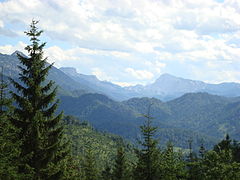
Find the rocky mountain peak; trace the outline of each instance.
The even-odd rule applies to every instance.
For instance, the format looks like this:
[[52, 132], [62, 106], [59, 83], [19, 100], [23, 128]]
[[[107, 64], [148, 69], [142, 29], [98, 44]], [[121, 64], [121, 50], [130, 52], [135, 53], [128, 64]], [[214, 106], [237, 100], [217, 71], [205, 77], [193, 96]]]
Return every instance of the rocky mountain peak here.
[[17, 54], [20, 54], [22, 56], [27, 56], [25, 54], [20, 51], [17, 50], [15, 51], [10, 55], [13, 56], [17, 56]]
[[71, 67], [61, 67], [60, 70], [67, 74], [74, 76], [78, 75], [77, 70], [75, 68]]

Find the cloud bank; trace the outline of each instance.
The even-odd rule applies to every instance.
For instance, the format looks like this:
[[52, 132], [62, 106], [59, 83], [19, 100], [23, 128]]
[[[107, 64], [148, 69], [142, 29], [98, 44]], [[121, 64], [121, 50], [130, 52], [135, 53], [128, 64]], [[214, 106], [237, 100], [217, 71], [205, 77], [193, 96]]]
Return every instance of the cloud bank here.
[[69, 0], [65, 1], [53, 0], [7, 0], [0, 3], [0, 43], [0, 53], [6, 53], [18, 49], [28, 42], [23, 33], [33, 18], [40, 20], [39, 27], [45, 31], [43, 40], [49, 42], [45, 52], [51, 62], [55, 62], [55, 66], [72, 66], [77, 68], [79, 72], [87, 74], [94, 74], [102, 80], [110, 80], [119, 84], [134, 84], [138, 83], [145, 84], [157, 78], [163, 73], [167, 72], [181, 77], [202, 80], [210, 82], [240, 81], [240, 0], [227, 0], [220, 2], [213, 0], [137, 0]]

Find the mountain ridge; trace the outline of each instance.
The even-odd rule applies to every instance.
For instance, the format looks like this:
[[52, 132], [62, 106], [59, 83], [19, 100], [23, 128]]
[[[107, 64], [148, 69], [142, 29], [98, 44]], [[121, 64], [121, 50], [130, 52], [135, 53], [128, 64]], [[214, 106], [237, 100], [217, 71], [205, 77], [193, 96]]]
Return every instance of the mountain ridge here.
[[240, 85], [239, 83], [231, 82], [225, 82], [217, 84], [212, 84], [203, 82], [203, 81], [187, 79], [179, 77], [177, 77], [167, 73], [163, 74], [152, 83], [144, 86], [135, 85], [137, 86], [126, 87], [126, 88], [139, 93], [142, 94], [146, 94], [148, 98], [149, 97], [156, 97], [160, 99], [165, 101], [174, 99], [183, 95], [186, 93], [202, 92], [206, 92], [215, 95], [217, 95], [229, 97], [233, 97], [240, 96]]
[[[91, 84], [90, 86], [96, 85], [98, 90], [97, 93], [101, 93], [106, 95], [110, 95], [110, 97], [116, 100], [126, 100], [130, 98], [139, 97], [154, 97], [166, 101], [182, 96], [186, 93], [199, 92], [206, 92], [211, 94], [229, 97], [233, 97], [240, 96], [240, 84], [233, 82], [225, 82], [217, 84], [212, 84], [203, 82], [203, 81], [187, 79], [179, 77], [174, 76], [170, 74], [166, 73], [163, 74], [152, 83], [147, 85], [142, 85], [138, 84], [134, 86], [122, 87], [108, 81], [100, 81], [96, 76], [92, 75], [85, 75], [78, 73], [75, 68], [69, 67], [63, 67], [59, 69], [61, 70], [70, 76], [77, 81], [82, 82], [81, 78], [87, 81]], [[113, 92], [107, 92], [109, 88]]]
[[[168, 101], [179, 97], [187, 93], [206, 92], [210, 94], [223, 96], [230, 97], [235, 97], [240, 96], [240, 84], [233, 82], [227, 82], [216, 84], [212, 84], [201, 81], [188, 79], [177, 77], [167, 73], [163, 74], [152, 83], [147, 85], [138, 85], [126, 87], [122, 87], [111, 82], [107, 81], [103, 81], [99, 80], [96, 76], [92, 75], [86, 75], [78, 73], [75, 68], [69, 67], [63, 67], [59, 69], [53, 66], [49, 74], [49, 79], [55, 81], [60, 87], [61, 94], [76, 96], [78, 96], [84, 93], [98, 93], [103, 94], [115, 100], [119, 101], [123, 101], [131, 98], [138, 97], [154, 97], [160, 99], [164, 101]], [[25, 56], [22, 52], [18, 51], [14, 51], [11, 55], [1, 54], [0, 52], [0, 65], [4, 66], [6, 70], [7, 75], [16, 78], [19, 72], [17, 66], [19, 64], [18, 59], [16, 55], [17, 53], [21, 54]]]
[[199, 147], [203, 140], [208, 148], [218, 140], [224, 137], [228, 133], [232, 137], [236, 139], [240, 139], [238, 128], [240, 125], [238, 118], [240, 106], [240, 98], [230, 98], [213, 95], [206, 93], [189, 93], [174, 100], [166, 102], [158, 100], [160, 99], [143, 97], [144, 98], [134, 98], [121, 102], [112, 100], [105, 96], [100, 94], [85, 94], [79, 97], [60, 97], [62, 103], [60, 105], [60, 110], [65, 110], [65, 114], [71, 114], [82, 119], [87, 119], [97, 129], [120, 135], [133, 141], [139, 136], [139, 126], [143, 123], [144, 119], [143, 114], [147, 113], [149, 105], [151, 104], [150, 115], [153, 119], [153, 124], [159, 128], [158, 134], [163, 144], [167, 143], [170, 139], [176, 146], [187, 148], [187, 141], [192, 137], [196, 138], [195, 147]]

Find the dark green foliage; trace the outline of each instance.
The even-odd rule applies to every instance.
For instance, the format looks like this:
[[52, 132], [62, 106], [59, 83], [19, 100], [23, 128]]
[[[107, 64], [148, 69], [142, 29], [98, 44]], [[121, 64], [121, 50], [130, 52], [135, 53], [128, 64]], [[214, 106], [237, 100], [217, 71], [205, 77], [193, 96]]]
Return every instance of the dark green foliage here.
[[186, 161], [186, 167], [188, 171], [188, 174], [186, 179], [191, 180], [202, 180], [203, 178], [203, 169], [201, 160], [200, 160], [196, 158], [194, 158], [194, 159], [190, 161]]
[[239, 142], [235, 140], [233, 140], [232, 146], [231, 149], [232, 147], [232, 152], [234, 161], [238, 162], [239, 164], [240, 162], [240, 142]]
[[231, 152], [233, 160], [239, 163], [240, 163], [240, 143], [235, 140], [232, 140], [228, 134], [227, 134], [225, 138], [226, 139], [224, 139], [217, 144], [215, 145], [213, 150], [217, 152], [218, 153], [224, 150], [225, 151]]
[[225, 139], [220, 142], [219, 143], [219, 144], [215, 146], [213, 150], [207, 151], [206, 151], [202, 145], [200, 148], [200, 158], [195, 157], [192, 161], [188, 162], [187, 161], [188, 173], [188, 179], [193, 180], [191, 179], [202, 180], [238, 180], [240, 177], [240, 163], [237, 162], [234, 156], [233, 149], [232, 141], [228, 135], [227, 135]]
[[101, 174], [103, 175], [101, 175], [102, 179], [103, 180], [113, 180], [113, 175], [111, 169], [109, 165], [106, 165], [105, 169], [103, 170]]
[[218, 144], [214, 146], [214, 151], [219, 152], [223, 150], [229, 151], [232, 147], [231, 142], [232, 144], [232, 140], [231, 140], [229, 135], [227, 134], [225, 139], [218, 143]]
[[19, 155], [19, 151], [18, 146], [20, 145], [13, 141], [17, 139], [16, 138], [14, 131], [16, 130], [9, 124], [9, 120], [6, 116], [0, 115], [0, 179], [4, 179], [8, 180], [9, 179], [16, 179], [18, 176], [19, 175], [17, 169], [18, 171], [17, 163], [18, 163], [17, 159]]
[[127, 170], [128, 166], [127, 168], [127, 163], [125, 153], [125, 151], [123, 147], [119, 147], [117, 151], [117, 154], [114, 167], [113, 170], [113, 174], [114, 180], [125, 180], [130, 178], [128, 173]]
[[[4, 180], [12, 179], [16, 179], [22, 177], [18, 172], [18, 166], [19, 148], [20, 142], [17, 138], [17, 129], [15, 129], [10, 120], [12, 116], [11, 105], [11, 101], [7, 96], [7, 85], [5, 81], [3, 79], [3, 74], [4, 73], [0, 72], [0, 179], [6, 179]], [[2, 70], [3, 72], [3, 67]]]
[[186, 169], [186, 163], [184, 162], [183, 155], [181, 152], [175, 151], [173, 146], [170, 142], [166, 147], [167, 148], [160, 153], [160, 158], [158, 172], [160, 178], [164, 180], [173, 180], [186, 179], [187, 172]]
[[96, 158], [95, 158], [91, 148], [89, 148], [86, 150], [85, 157], [83, 165], [83, 168], [84, 172], [85, 180], [98, 180], [99, 178], [99, 174], [98, 170], [96, 166]]
[[[95, 130], [88, 122], [84, 121], [80, 121], [79, 119], [72, 116], [66, 116], [63, 118], [65, 125], [65, 133], [71, 141], [72, 153], [73, 156], [79, 156], [81, 157], [85, 155], [85, 151], [90, 147], [95, 151], [91, 152], [93, 153], [95, 158], [96, 158], [97, 166], [100, 170], [100, 171], [104, 170], [106, 164], [110, 165], [108, 166], [113, 166], [116, 155], [117, 150], [119, 146], [124, 146], [124, 144], [130, 144], [125, 141], [124, 142], [120, 136], [119, 136]], [[128, 158], [133, 159], [130, 156], [132, 148], [131, 145], [126, 145], [126, 153]]]
[[159, 154], [160, 152], [158, 146], [158, 142], [155, 138], [154, 140], [154, 136], [156, 133], [157, 127], [152, 126], [152, 117], [150, 117], [150, 105], [148, 111], [147, 115], [143, 115], [146, 119], [144, 125], [140, 126], [141, 131], [143, 139], [142, 141], [139, 141], [141, 148], [140, 150], [136, 149], [136, 155], [138, 159], [138, 160], [134, 174], [134, 178], [137, 180], [139, 179], [144, 180], [155, 180], [159, 179], [158, 167], [159, 163]]
[[202, 170], [203, 174], [202, 179], [207, 180], [220, 180], [218, 179], [225, 180], [236, 180], [240, 179], [240, 164], [233, 161], [231, 152], [223, 150], [218, 153], [214, 151], [210, 151], [207, 153], [202, 161]]
[[77, 156], [69, 155], [65, 158], [64, 169], [65, 169], [64, 172], [62, 179], [67, 180], [75, 180], [84, 179], [84, 174], [83, 170], [80, 165], [80, 161], [81, 161], [79, 157]]
[[[113, 180], [118, 179], [131, 180], [131, 172], [132, 167], [131, 163], [125, 163], [130, 160], [128, 155], [127, 159], [122, 147], [117, 145], [122, 141], [116, 141], [115, 150], [110, 148], [111, 152], [114, 153], [118, 148], [117, 155], [115, 158], [115, 162], [111, 164], [111, 155], [109, 154], [102, 159], [97, 156], [103, 156], [106, 146], [111, 147], [110, 144], [114, 143], [114, 136], [112, 140], [105, 138], [106, 134], [97, 132], [86, 123], [69, 116], [65, 118], [65, 123], [67, 136], [74, 140], [73, 147], [77, 145], [81, 145], [77, 152], [65, 159], [65, 168], [66, 170], [62, 179], [77, 179], [89, 180], [94, 179]], [[157, 149], [156, 158], [150, 161], [144, 161], [148, 158], [140, 158], [142, 161], [136, 161], [135, 159], [131, 159], [132, 163], [137, 165], [134, 171], [135, 179], [144, 179], [145, 175], [141, 172], [139, 167], [148, 167], [139, 165], [139, 162], [147, 162], [151, 163], [155, 162], [156, 172], [155, 177], [148, 177], [153, 179], [162, 180], [160, 179], [169, 180], [187, 179], [196, 180], [217, 180], [221, 179], [226, 180], [238, 180], [240, 176], [240, 164], [234, 161], [231, 151], [222, 150], [218, 152], [212, 151], [206, 152], [203, 146], [199, 148], [201, 149], [200, 158], [197, 158], [196, 155], [189, 156], [188, 161], [184, 161], [182, 153], [180, 151], [176, 151], [170, 142], [165, 149], [160, 151]], [[105, 168], [100, 168], [99, 164], [106, 164]], [[93, 132], [94, 136], [95, 142], [91, 143]], [[80, 140], [81, 144], [75, 144]], [[141, 150], [137, 151], [139, 156]], [[152, 143], [144, 143], [148, 145]], [[97, 142], [99, 145], [95, 146]], [[140, 169], [143, 171], [147, 169]], [[189, 168], [191, 165], [191, 171]], [[140, 156], [144, 157], [148, 156]]]
[[[85, 121], [81, 121], [73, 116], [66, 116], [63, 118], [65, 126], [65, 133], [72, 142], [72, 157], [76, 160], [74, 160], [77, 164], [78, 170], [73, 174], [77, 174], [83, 179], [85, 178], [84, 174], [85, 172], [86, 160], [87, 153], [89, 150], [95, 165], [95, 169], [97, 170], [98, 174], [98, 178], [106, 180], [112, 178], [112, 170], [115, 164], [116, 154], [118, 148], [124, 146], [126, 151], [124, 156], [130, 161], [134, 161], [134, 157], [133, 150], [132, 146], [128, 143], [122, 140], [122, 138], [118, 136], [98, 131], [92, 128], [89, 123]], [[70, 161], [69, 163], [75, 164]], [[77, 158], [77, 162], [76, 161]]]
[[20, 154], [22, 166], [19, 168], [22, 173], [28, 174], [35, 179], [53, 179], [51, 178], [59, 179], [62, 174], [61, 162], [67, 154], [67, 150], [62, 138], [63, 128], [60, 123], [61, 121], [61, 114], [54, 116], [54, 113], [57, 107], [58, 101], [54, 101], [57, 89], [53, 87], [53, 81], [45, 82], [49, 70], [51, 69], [52, 65], [47, 66], [46, 58], [43, 58], [43, 49], [46, 43], [40, 43], [38, 38], [43, 31], [39, 30], [36, 26], [38, 22], [33, 20], [30, 26], [30, 30], [24, 33], [30, 38], [31, 44], [25, 47], [29, 54], [29, 58], [18, 53], [18, 57], [22, 65], [19, 66], [20, 72], [19, 77], [20, 83], [12, 79], [12, 82], [18, 93], [11, 93], [18, 106], [16, 107], [14, 112], [17, 117], [13, 120], [14, 126], [21, 130], [17, 137], [22, 141], [21, 148], [21, 154]]

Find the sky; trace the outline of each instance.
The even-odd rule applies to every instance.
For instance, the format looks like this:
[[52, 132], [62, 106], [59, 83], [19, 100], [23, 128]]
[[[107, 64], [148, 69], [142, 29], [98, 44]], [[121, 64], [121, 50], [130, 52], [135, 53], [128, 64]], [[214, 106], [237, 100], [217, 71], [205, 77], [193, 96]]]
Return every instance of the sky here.
[[124, 86], [139, 84], [148, 84], [155, 81], [161, 74], [168, 73], [180, 77], [213, 83], [230, 82], [240, 82], [240, 0], [0, 0], [0, 54], [10, 54], [16, 50], [24, 51], [24, 47], [29, 44], [29, 40], [24, 33], [28, 29], [32, 19], [39, 20], [38, 27], [45, 31], [40, 39], [47, 44], [44, 50], [49, 62], [54, 62], [55, 67], [75, 67], [79, 73], [95, 75], [101, 80], [110, 81], [119, 85]]

